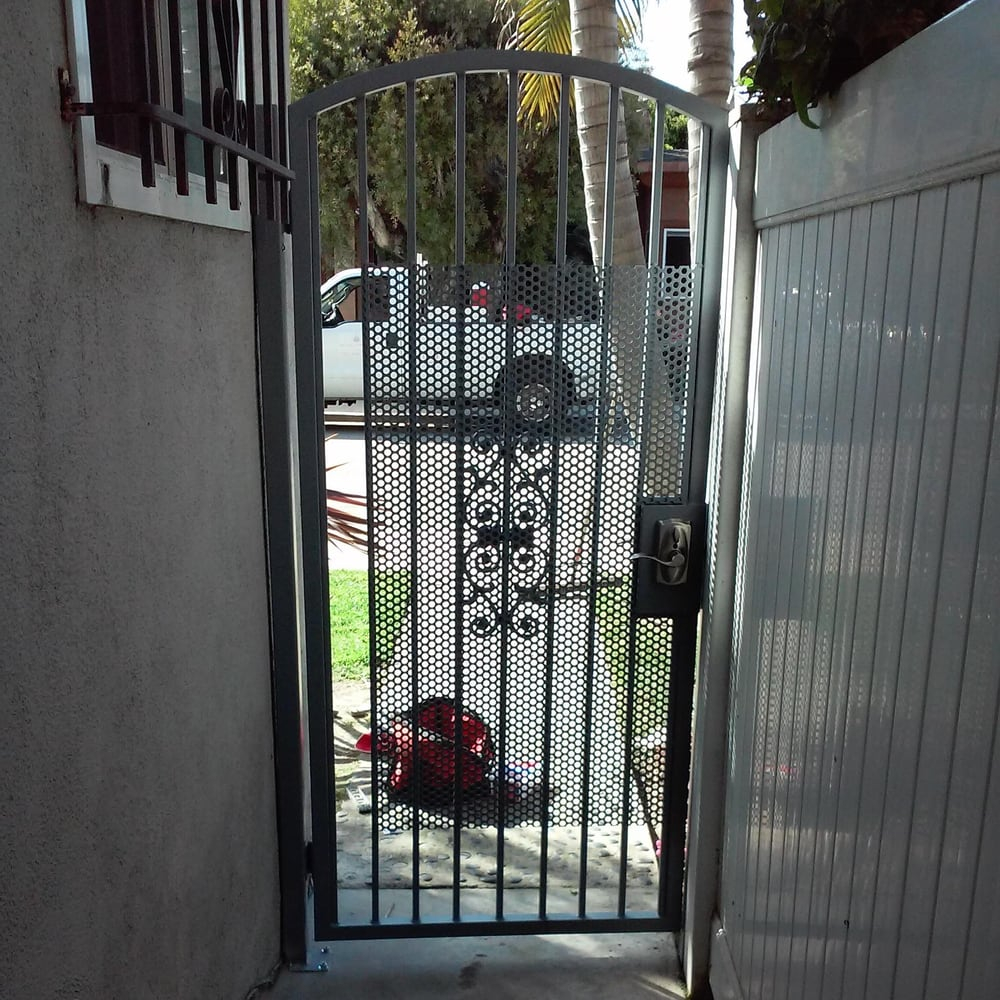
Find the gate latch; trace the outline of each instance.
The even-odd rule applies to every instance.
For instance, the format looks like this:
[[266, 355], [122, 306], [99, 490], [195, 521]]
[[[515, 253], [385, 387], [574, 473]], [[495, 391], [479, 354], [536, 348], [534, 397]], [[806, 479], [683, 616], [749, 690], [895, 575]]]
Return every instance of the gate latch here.
[[647, 503], [639, 506], [633, 561], [633, 617], [638, 618], [666, 618], [698, 613], [702, 600], [705, 522], [705, 504], [665, 504]]
[[657, 539], [656, 572], [657, 582], [670, 586], [677, 586], [686, 582], [688, 575], [688, 566], [690, 554], [692, 522], [676, 518], [657, 521]]

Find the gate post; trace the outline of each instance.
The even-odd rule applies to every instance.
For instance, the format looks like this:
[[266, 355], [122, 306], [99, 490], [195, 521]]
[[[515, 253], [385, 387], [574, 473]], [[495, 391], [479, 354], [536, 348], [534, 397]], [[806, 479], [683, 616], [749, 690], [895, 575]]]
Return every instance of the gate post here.
[[708, 997], [711, 920], [717, 908], [726, 784], [726, 736], [741, 497], [746, 430], [750, 346], [753, 326], [757, 234], [753, 216], [757, 139], [764, 126], [753, 106], [745, 105], [730, 116], [734, 167], [728, 171], [726, 240], [720, 338], [712, 424], [711, 466], [708, 479], [709, 528], [702, 644], [696, 686], [683, 941], [684, 978], [693, 1000]]

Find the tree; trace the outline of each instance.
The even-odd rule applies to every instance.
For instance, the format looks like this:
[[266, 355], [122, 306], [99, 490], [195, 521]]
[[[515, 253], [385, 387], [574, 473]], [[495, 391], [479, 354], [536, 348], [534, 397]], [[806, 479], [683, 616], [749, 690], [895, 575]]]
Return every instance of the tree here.
[[[289, 11], [292, 96], [298, 96], [365, 69], [455, 48], [495, 48], [499, 37], [490, 0], [290, 0]], [[506, 211], [506, 80], [484, 76], [469, 79], [466, 123], [468, 148], [476, 154], [467, 158], [466, 252], [469, 262], [495, 263], [503, 259]], [[446, 79], [421, 82], [417, 102], [417, 248], [430, 263], [454, 260], [454, 107], [453, 84]], [[407, 242], [405, 157], [400, 155], [400, 136], [405, 128], [404, 95], [399, 87], [368, 98], [368, 215], [375, 254], [379, 261], [403, 261]], [[321, 232], [324, 274], [356, 262], [356, 125], [353, 105], [320, 116], [318, 127]], [[555, 201], [550, 195], [557, 171], [557, 152], [537, 129], [523, 129], [519, 135], [518, 256], [523, 261], [541, 262], [550, 259], [554, 243]], [[577, 184], [571, 192], [568, 214], [571, 222], [584, 222], [583, 198]], [[579, 170], [579, 156], [574, 152], [571, 169]]]
[[[733, 81], [733, 7], [732, 0], [690, 0], [690, 25], [688, 71], [691, 92], [723, 107], [727, 105]], [[702, 131], [699, 121], [691, 120], [688, 125], [689, 215], [691, 222], [691, 236], [692, 260], [696, 251], [698, 205], [700, 196]]]
[[[568, 37], [572, 54], [613, 63], [618, 61], [622, 44], [638, 37], [644, 0], [498, 0], [498, 8], [506, 17], [505, 39], [509, 46], [534, 51], [565, 52]], [[577, 127], [584, 174], [588, 226], [595, 262], [625, 267], [618, 284], [629, 277], [638, 278], [637, 270], [630, 273], [627, 266], [645, 264], [620, 106], [615, 171], [615, 223], [612, 251], [606, 258], [602, 247], [608, 113], [606, 89], [590, 82], [575, 80]], [[688, 64], [694, 92], [725, 105], [732, 73], [732, 0], [691, 0], [691, 57]], [[613, 295], [611, 324], [626, 411], [632, 414], [641, 395], [641, 364], [644, 317], [622, 312], [619, 298]], [[551, 84], [546, 88], [529, 82], [522, 95], [525, 114], [551, 114], [558, 92]], [[698, 182], [700, 178], [700, 132], [692, 122], [689, 162], [692, 222], [697, 218]], [[648, 493], [668, 492], [670, 457], [650, 457]], [[670, 405], [665, 379], [653, 379], [650, 405], [659, 411]], [[623, 364], [624, 358], [635, 358], [635, 364]]]
[[933, 22], [960, 6], [965, 0], [788, 0], [781, 5], [759, 0], [743, 0], [756, 56], [741, 70], [741, 82], [758, 102], [788, 115], [795, 109], [802, 123], [816, 128], [807, 111], [823, 96], [833, 94], [845, 80]]
[[[504, 21], [503, 37], [507, 46], [524, 50], [578, 55], [613, 63], [617, 62], [622, 43], [634, 41], [639, 35], [642, 0], [622, 0], [616, 8], [614, 0], [497, 0], [498, 17]], [[593, 259], [596, 264], [642, 265], [645, 261], [632, 181], [624, 109], [619, 103], [615, 171], [615, 225], [611, 252], [606, 258], [603, 245], [603, 228], [608, 125], [608, 98], [605, 86], [574, 78], [576, 125], [584, 179], [584, 195]], [[548, 122], [554, 117], [559, 98], [559, 83], [555, 77], [531, 76], [526, 80], [522, 94], [522, 112], [526, 118]]]

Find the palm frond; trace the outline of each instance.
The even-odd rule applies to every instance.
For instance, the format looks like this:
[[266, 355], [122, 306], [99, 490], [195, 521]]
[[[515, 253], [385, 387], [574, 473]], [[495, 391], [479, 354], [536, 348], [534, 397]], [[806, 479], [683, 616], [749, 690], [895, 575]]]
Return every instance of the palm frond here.
[[[503, 12], [501, 39], [505, 47], [522, 51], [561, 54], [569, 54], [571, 50], [569, 0], [498, 0], [496, 10]], [[558, 111], [561, 86], [560, 78], [546, 74], [527, 73], [520, 76], [519, 119], [534, 121], [545, 127], [554, 121]]]
[[[368, 505], [365, 497], [328, 486], [326, 490], [326, 504], [327, 536], [329, 541], [336, 545], [346, 545], [366, 550], [369, 544], [368, 531], [369, 518], [367, 513]], [[362, 508], [366, 513], [358, 514], [350, 512], [352, 507]], [[341, 466], [337, 464], [327, 467], [327, 473], [334, 471]]]
[[646, 4], [645, 0], [616, 0], [616, 10], [618, 19], [620, 44], [624, 46], [632, 45], [638, 42], [642, 33], [642, 20]]
[[[493, 19], [501, 25], [500, 42], [505, 48], [525, 51], [570, 55], [572, 50], [569, 0], [496, 0]], [[554, 122], [558, 111], [561, 86], [560, 78], [543, 74], [522, 74], [520, 85], [519, 119], [537, 122], [545, 127]], [[641, 36], [643, 12], [646, 0], [615, 0], [620, 46], [625, 47], [636, 43]]]

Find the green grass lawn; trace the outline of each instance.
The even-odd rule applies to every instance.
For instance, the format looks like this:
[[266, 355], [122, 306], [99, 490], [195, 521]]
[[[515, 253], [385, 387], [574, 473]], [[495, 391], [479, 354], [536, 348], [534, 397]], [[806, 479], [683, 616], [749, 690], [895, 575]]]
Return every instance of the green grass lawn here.
[[[630, 584], [599, 589], [596, 604], [598, 631], [605, 662], [610, 674], [615, 692], [619, 726], [625, 727], [629, 673]], [[665, 623], [657, 620], [640, 620], [636, 625], [636, 639], [634, 653], [633, 690], [636, 708], [640, 715], [659, 716], [665, 712], [670, 669], [669, 656], [669, 641]]]
[[[329, 573], [331, 636], [331, 664], [335, 680], [366, 680], [369, 676], [369, 634], [368, 573], [364, 570], [334, 570]], [[409, 574], [405, 571], [377, 573], [375, 582], [376, 602], [376, 656], [381, 663], [389, 660], [403, 624], [409, 599]]]

